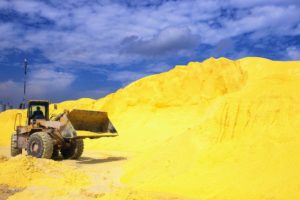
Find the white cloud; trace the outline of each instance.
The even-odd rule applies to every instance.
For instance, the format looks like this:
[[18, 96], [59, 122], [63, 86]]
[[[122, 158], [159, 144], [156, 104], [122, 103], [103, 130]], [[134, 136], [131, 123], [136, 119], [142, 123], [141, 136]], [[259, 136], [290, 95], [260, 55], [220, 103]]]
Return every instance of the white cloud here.
[[108, 76], [108, 80], [116, 81], [121, 82], [123, 86], [127, 85], [129, 83], [139, 79], [148, 75], [150, 74], [141, 72], [126, 71], [122, 71], [118, 72], [115, 72], [111, 74]]
[[15, 25], [11, 23], [2, 23], [4, 24], [0, 24], [0, 29], [1, 37], [2, 37], [0, 41], [0, 47], [3, 51], [3, 49], [12, 48], [16, 48], [18, 43], [18, 41], [20, 41], [19, 37], [18, 39], [18, 34], [15, 28]]
[[[113, 0], [97, 1], [87, 1], [83, 0], [75, 1], [62, 1], [50, 0], [45, 2], [29, 0], [17, 0], [13, 1], [3, 0], [0, 4], [0, 9], [13, 9], [23, 17], [23, 22], [16, 20], [0, 24], [1, 37], [0, 44], [0, 49], [18, 48], [25, 51], [33, 49], [39, 49], [45, 57], [51, 61], [55, 67], [66, 69], [65, 66], [75, 66], [74, 63], [82, 63], [88, 65], [95, 65], [95, 69], [102, 65], [107, 65], [109, 69], [114, 64], [121, 66], [126, 66], [143, 61], [151, 63], [154, 56], [158, 55], [165, 58], [164, 62], [172, 56], [180, 56], [191, 57], [200, 42], [211, 45], [216, 45], [224, 40], [251, 32], [253, 40], [257, 40], [268, 35], [287, 35], [292, 36], [300, 33], [300, 22], [299, 1], [293, 0], [278, 0], [272, 1], [256, 0], [252, 1], [232, 0], [225, 1], [217, 0], [210, 0], [162, 1], [158, 0], [142, 1]], [[236, 18], [220, 17], [222, 9], [232, 9], [234, 5], [239, 9]], [[49, 22], [49, 26], [45, 28], [35, 28], [36, 24], [42, 23], [46, 18]], [[220, 27], [211, 26], [216, 22], [220, 23]], [[147, 4], [153, 6], [143, 6]]]
[[289, 47], [285, 50], [287, 50], [287, 54], [290, 59], [292, 60], [296, 60], [300, 61], [300, 49], [296, 47]]
[[19, 104], [22, 100], [23, 94], [23, 85], [20, 83], [16, 82], [12, 80], [7, 80], [9, 81], [0, 82], [0, 101], [9, 103], [15, 105]]
[[[10, 88], [15, 88], [17, 85], [14, 81], [10, 80], [3, 82], [0, 84], [0, 90], [2, 91], [6, 90], [10, 90]], [[12, 92], [14, 92], [13, 90]]]
[[217, 29], [213, 29], [206, 24], [202, 24], [198, 25], [198, 29], [202, 30], [202, 42], [209, 44], [216, 44], [221, 40], [237, 36], [248, 33], [252, 33], [255, 35], [254, 39], [259, 39], [271, 35], [283, 36], [287, 35], [292, 36], [300, 33], [295, 27], [300, 21], [300, 16], [299, 7], [291, 5], [289, 6], [282, 6], [266, 5], [264, 6], [254, 7], [249, 10], [247, 15], [243, 15], [241, 18], [235, 19], [229, 19], [225, 18], [221, 20], [222, 27]]
[[45, 3], [41, 1], [27, 0], [26, 1], [20, 0], [16, 0], [12, 1], [8, 0], [2, 0], [0, 4], [0, 8], [8, 9], [12, 9], [21, 14], [24, 14], [29, 15], [30, 19], [33, 20], [38, 19], [35, 17], [44, 17], [48, 19], [54, 20], [58, 20], [60, 18], [67, 15], [65, 14], [67, 13], [63, 13], [62, 10], [55, 9], [54, 7], [50, 6]]
[[136, 36], [132, 36], [128, 37], [123, 40], [123, 44], [125, 47], [124, 51], [131, 53], [145, 55], [158, 55], [162, 56], [166, 54], [174, 54], [181, 52], [181, 50], [189, 49], [191, 50], [199, 44], [200, 37], [192, 34], [190, 30], [186, 27], [168, 27], [165, 29], [161, 30], [158, 34], [147, 40], [141, 40]]
[[153, 73], [158, 73], [165, 72], [171, 69], [172, 68], [174, 67], [166, 63], [160, 62], [157, 63], [153, 63], [149, 64], [144, 68], [146, 68], [146, 72]]
[[[162, 49], [171, 47], [172, 50], [180, 52], [183, 48], [182, 44], [172, 46], [171, 42], [180, 43], [174, 39], [185, 39], [189, 45], [194, 40], [187, 41], [187, 37], [197, 35], [197, 31], [189, 33], [187, 30], [192, 30], [195, 20], [205, 20], [217, 15], [216, 11], [219, 7], [215, 1], [208, 1], [204, 4], [203, 1], [191, 1], [165, 2], [157, 7], [141, 7], [137, 9], [129, 7], [123, 4], [111, 3], [96, 3], [96, 0], [92, 6], [90, 3], [78, 3], [76, 7], [76, 3], [64, 2], [49, 4], [29, 0], [27, 1], [15, 0], [17, 1], [5, 1], [1, 7], [13, 9], [21, 14], [26, 14], [28, 23], [36, 24], [42, 17], [54, 22], [50, 29], [38, 29], [30, 27], [25, 27], [21, 24], [13, 22], [9, 23], [13, 27], [9, 32], [15, 34], [15, 37], [10, 37], [6, 39], [12, 42], [10, 48], [16, 47], [25, 50], [32, 48], [37, 48], [41, 49], [45, 56], [53, 62], [61, 64], [80, 62], [91, 64], [127, 64], [147, 58], [147, 54], [136, 56], [128, 55], [120, 52], [120, 46], [123, 39], [133, 35], [137, 35], [143, 43], [143, 48], [151, 56]], [[8, 44], [0, 44], [0, 48], [9, 48]], [[173, 27], [174, 33], [168, 32], [169, 27]], [[185, 27], [185, 30], [175, 27]], [[153, 40], [155, 44], [151, 43]]]
[[42, 70], [33, 71], [30, 77], [29, 76], [28, 87], [28, 94], [31, 96], [37, 96], [41, 95], [41, 96], [46, 94], [59, 92], [67, 90], [71, 85], [74, 81], [76, 77], [73, 74], [64, 72], [58, 72], [53, 70], [47, 69], [40, 69]]
[[[49, 99], [54, 100], [58, 99], [63, 96], [72, 94], [76, 92], [70, 91], [70, 85], [76, 80], [76, 76], [70, 73], [56, 71], [48, 69], [43, 69], [32, 72], [28, 78], [27, 84], [26, 97], [29, 99]], [[22, 101], [23, 97], [23, 82], [19, 81], [7, 80], [9, 81], [0, 82], [0, 98], [5, 100], [11, 102], [16, 105]]]
[[241, 0], [230, 0], [228, 1], [229, 5], [242, 8], [254, 7], [257, 6], [274, 5], [295, 5], [300, 4], [300, 2], [297, 0], [253, 0], [249, 1]]

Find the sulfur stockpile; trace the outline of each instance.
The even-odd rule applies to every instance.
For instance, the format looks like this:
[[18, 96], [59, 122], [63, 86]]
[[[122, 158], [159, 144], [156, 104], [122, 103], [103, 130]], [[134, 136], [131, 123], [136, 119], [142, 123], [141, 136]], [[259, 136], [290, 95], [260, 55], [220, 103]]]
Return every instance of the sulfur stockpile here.
[[88, 177], [82, 172], [73, 168], [57, 162], [50, 160], [41, 159], [39, 160], [35, 158], [29, 157], [23, 155], [8, 159], [6, 157], [0, 156], [0, 182], [1, 186], [6, 185], [13, 188], [19, 188], [20, 192], [9, 198], [12, 199], [56, 199], [69, 199], [70, 195], [76, 197], [80, 197], [85, 196], [76, 188], [83, 188], [88, 185], [90, 181]]
[[[175, 194], [198, 199], [218, 199], [222, 200], [247, 199], [300, 199], [300, 66], [300, 62], [277, 62], [260, 58], [246, 58], [234, 61], [223, 58], [217, 59], [211, 58], [202, 63], [192, 62], [185, 66], [178, 66], [169, 72], [147, 77], [133, 83], [102, 99], [97, 100], [83, 99], [61, 103], [58, 108], [79, 108], [101, 110], [107, 111], [110, 117], [120, 134], [118, 138], [86, 141], [87, 149], [92, 150], [114, 150], [130, 152], [135, 156], [127, 162], [122, 181], [132, 187], [142, 191], [151, 191]], [[9, 136], [16, 111], [8, 111], [0, 115], [0, 125], [1, 129], [0, 144], [4, 146], [9, 144]]]

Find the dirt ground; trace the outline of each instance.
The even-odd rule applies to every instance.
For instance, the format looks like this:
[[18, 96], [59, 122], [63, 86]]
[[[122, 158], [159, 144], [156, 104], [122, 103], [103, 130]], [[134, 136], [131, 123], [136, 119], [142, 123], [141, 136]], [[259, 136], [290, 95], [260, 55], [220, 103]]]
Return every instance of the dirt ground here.
[[[191, 200], [192, 198], [183, 197], [175, 195], [154, 192], [144, 193], [140, 196], [139, 191], [133, 190], [129, 188], [125, 185], [120, 182], [121, 177], [124, 171], [124, 164], [131, 159], [132, 159], [132, 155], [126, 152], [101, 151], [85, 151], [82, 156], [79, 160], [63, 160], [58, 158], [56, 161], [58, 162], [62, 162], [65, 164], [84, 172], [84, 174], [88, 175], [91, 181], [91, 183], [88, 187], [84, 188], [79, 188], [82, 199], [98, 199], [105, 196], [110, 195], [117, 191], [117, 197], [121, 191], [126, 191], [121, 198], [131, 200], [134, 199], [142, 199], [146, 198], [148, 199], [171, 200]], [[12, 188], [5, 185], [0, 185], [0, 200], [5, 200], [10, 196], [23, 190], [24, 190], [25, 192], [26, 188]], [[0, 154], [7, 157], [10, 157], [10, 149], [7, 147], [0, 147]], [[23, 152], [24, 156], [27, 154]]]
[[[122, 174], [122, 168], [123, 164], [127, 161], [128, 157], [126, 153], [118, 152], [107, 152], [103, 151], [99, 152], [85, 151], [81, 158], [78, 160], [65, 160], [59, 159], [56, 161], [75, 167], [80, 170], [83, 170], [90, 178], [92, 183], [90, 187], [84, 191], [81, 191], [87, 196], [96, 198], [100, 197], [106, 193], [112, 192], [112, 188], [123, 187], [123, 186], [120, 182], [120, 178]], [[4, 185], [0, 185], [0, 200], [6, 199], [10, 196], [22, 190], [18, 188], [11, 188]], [[1, 155], [5, 156], [10, 157], [10, 149], [5, 147], [0, 147]]]
[[10, 196], [20, 191], [22, 191], [22, 188], [13, 188], [9, 187], [6, 185], [0, 185], [0, 200], [5, 200]]

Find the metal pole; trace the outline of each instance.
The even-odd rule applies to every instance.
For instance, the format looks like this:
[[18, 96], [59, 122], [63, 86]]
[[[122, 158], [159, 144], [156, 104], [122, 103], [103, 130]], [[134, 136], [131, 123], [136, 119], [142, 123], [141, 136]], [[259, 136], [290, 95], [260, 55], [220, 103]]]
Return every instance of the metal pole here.
[[27, 66], [28, 64], [27, 59], [24, 59], [24, 92], [23, 101], [24, 105], [23, 103], [24, 106], [26, 102], [26, 90], [27, 76]]

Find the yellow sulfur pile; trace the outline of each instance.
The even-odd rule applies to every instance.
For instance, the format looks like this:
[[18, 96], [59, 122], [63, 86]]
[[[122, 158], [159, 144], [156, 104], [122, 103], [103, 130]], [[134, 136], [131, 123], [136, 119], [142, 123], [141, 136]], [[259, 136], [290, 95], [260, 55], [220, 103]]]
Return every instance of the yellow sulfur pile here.
[[[59, 104], [60, 110], [74, 108], [106, 110], [121, 136], [114, 138], [95, 140], [86, 140], [87, 150], [116, 150], [130, 152], [135, 156], [127, 162], [122, 181], [134, 188], [141, 191], [152, 191], [173, 194], [200, 199], [232, 200], [249, 199], [300, 199], [300, 66], [300, 62], [277, 62], [260, 58], [246, 58], [234, 61], [223, 58], [217, 59], [212, 58], [201, 63], [193, 62], [185, 66], [178, 66], [168, 72], [144, 78], [129, 85], [125, 88], [100, 100], [82, 99]], [[11, 126], [14, 115], [17, 111], [11, 111], [0, 114], [0, 124], [1, 130], [0, 145], [8, 145]]]
[[43, 186], [52, 187], [56, 185], [63, 185], [67, 184], [71, 187], [86, 185], [89, 181], [87, 177], [83, 174], [78, 172], [70, 167], [66, 166], [61, 163], [56, 162], [51, 160], [40, 159], [40, 160], [32, 157], [22, 156], [18, 156], [8, 160], [0, 158], [0, 170], [1, 184], [23, 188], [21, 187], [36, 186], [36, 185]]
[[[106, 105], [116, 118], [120, 128], [124, 133], [120, 147], [142, 151], [135, 159], [127, 165], [123, 181], [143, 190], [161, 191], [191, 196], [202, 199], [300, 199], [300, 86], [300, 62], [274, 62], [269, 60], [257, 58], [246, 58], [235, 62], [223, 58], [218, 60], [210, 59], [202, 63], [191, 63], [185, 67], [178, 67], [166, 73], [146, 78], [131, 85], [114, 95]], [[115, 109], [125, 109], [119, 112]], [[118, 116], [118, 113], [126, 113]]]
[[83, 188], [88, 185], [90, 181], [88, 177], [83, 173], [73, 168], [57, 162], [50, 160], [41, 159], [37, 159], [32, 157], [28, 157], [23, 155], [8, 159], [4, 157], [0, 157], [0, 184], [15, 188], [20, 188], [25, 190], [15, 195], [10, 199], [24, 199], [25, 196], [28, 200], [30, 196], [33, 199], [38, 198], [47, 199], [51, 199], [55, 196], [57, 199], [62, 198], [70, 196], [70, 194], [74, 195], [78, 195], [78, 188]]

